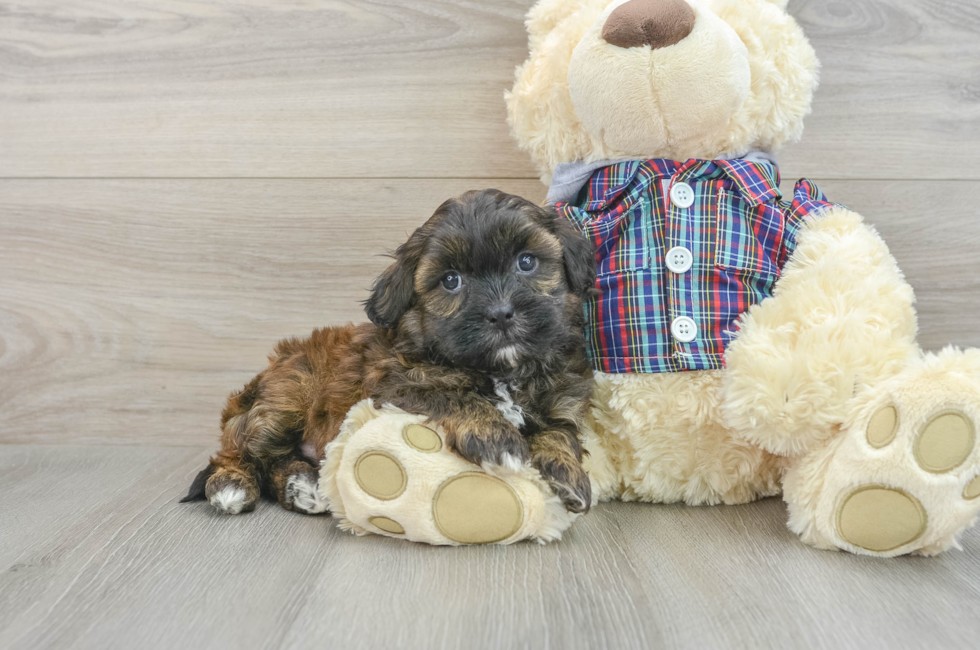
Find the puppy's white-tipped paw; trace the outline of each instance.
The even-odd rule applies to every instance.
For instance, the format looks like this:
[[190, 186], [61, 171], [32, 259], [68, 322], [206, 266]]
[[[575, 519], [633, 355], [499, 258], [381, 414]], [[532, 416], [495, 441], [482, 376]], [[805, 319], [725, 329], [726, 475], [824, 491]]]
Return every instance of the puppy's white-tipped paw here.
[[241, 513], [246, 503], [247, 494], [244, 489], [228, 485], [223, 488], [212, 496], [209, 500], [210, 504], [219, 511], [226, 514], [233, 515]]
[[330, 503], [320, 495], [317, 482], [314, 477], [304, 474], [296, 474], [289, 477], [285, 488], [287, 501], [292, 503], [294, 509], [309, 514], [317, 514], [327, 511]]

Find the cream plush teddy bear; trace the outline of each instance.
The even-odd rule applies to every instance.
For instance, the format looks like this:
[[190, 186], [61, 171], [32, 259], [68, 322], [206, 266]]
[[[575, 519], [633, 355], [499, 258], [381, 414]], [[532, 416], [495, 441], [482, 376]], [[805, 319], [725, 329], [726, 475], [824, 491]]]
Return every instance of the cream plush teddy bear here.
[[[596, 244], [598, 269], [597, 294], [586, 307], [588, 347], [596, 372], [593, 430], [586, 443], [594, 498], [732, 505], [782, 493], [790, 509], [789, 527], [810, 545], [872, 555], [935, 554], [949, 548], [980, 510], [980, 453], [974, 425], [980, 420], [980, 351], [923, 353], [917, 348], [913, 294], [881, 238], [856, 213], [832, 203], [805, 179], [783, 200], [773, 151], [799, 137], [817, 80], [816, 55], [780, 0], [540, 0], [527, 17], [531, 53], [506, 100], [513, 133], [550, 185], [549, 202]], [[319, 487], [341, 525], [359, 533], [371, 532], [439, 544], [555, 540], [574, 520], [533, 470], [470, 466], [446, 450], [441, 432], [428, 428], [420, 417], [362, 403], [352, 410], [339, 438], [328, 447]]]
[[817, 59], [800, 28], [785, 11], [785, 0], [540, 0], [527, 17], [531, 53], [506, 100], [513, 134], [550, 184], [549, 201], [596, 244], [600, 294], [587, 306], [589, 352], [597, 372], [590, 473], [598, 498], [698, 504], [741, 503], [781, 492], [789, 507], [789, 527], [810, 545], [875, 555], [934, 554], [949, 548], [980, 510], [980, 456], [974, 428], [980, 414], [980, 352], [948, 349], [935, 356], [917, 348], [913, 293], [881, 238], [857, 213], [831, 203], [808, 180], [797, 183], [792, 197], [782, 201], [774, 153], [782, 143], [799, 139], [817, 81]]

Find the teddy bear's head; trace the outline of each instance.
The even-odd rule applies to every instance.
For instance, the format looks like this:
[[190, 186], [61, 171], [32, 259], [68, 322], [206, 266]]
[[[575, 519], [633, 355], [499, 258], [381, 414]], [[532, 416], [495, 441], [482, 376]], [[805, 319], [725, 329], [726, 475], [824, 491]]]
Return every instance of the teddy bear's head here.
[[530, 58], [517, 69], [515, 86], [506, 96], [510, 127], [521, 148], [529, 152], [547, 182], [557, 163], [630, 158], [709, 159], [742, 155], [753, 148], [770, 152], [801, 135], [803, 118], [808, 111], [817, 81], [817, 58], [799, 26], [785, 11], [786, 0], [539, 0], [526, 19], [530, 44]]

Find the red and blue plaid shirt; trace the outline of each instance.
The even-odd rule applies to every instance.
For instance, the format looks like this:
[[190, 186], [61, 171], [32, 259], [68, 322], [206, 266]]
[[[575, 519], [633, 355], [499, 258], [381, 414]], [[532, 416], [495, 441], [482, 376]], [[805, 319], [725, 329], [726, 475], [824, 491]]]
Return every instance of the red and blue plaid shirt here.
[[[752, 305], [770, 297], [781, 270], [792, 251], [805, 217], [833, 206], [816, 186], [804, 179], [796, 184], [792, 201], [781, 201], [778, 169], [774, 163], [744, 160], [689, 161], [649, 160], [618, 163], [596, 170], [572, 203], [557, 202], [554, 207], [594, 243], [596, 250], [598, 295], [586, 302], [587, 349], [596, 369], [608, 373], [649, 373], [722, 368], [724, 351], [735, 332], [737, 318]], [[690, 250], [690, 268], [682, 273], [668, 270], [665, 254], [675, 246]], [[685, 208], [671, 200], [671, 187], [684, 182], [693, 189], [694, 203]], [[693, 340], [685, 342], [676, 337], [671, 328], [677, 319], [691, 319], [696, 326]]]

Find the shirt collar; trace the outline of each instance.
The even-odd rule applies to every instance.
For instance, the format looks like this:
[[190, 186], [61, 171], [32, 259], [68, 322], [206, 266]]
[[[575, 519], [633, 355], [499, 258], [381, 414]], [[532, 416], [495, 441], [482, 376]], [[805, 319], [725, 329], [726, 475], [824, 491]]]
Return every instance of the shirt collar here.
[[778, 168], [774, 162], [766, 160], [759, 161], [742, 158], [741, 159], [708, 161], [690, 160], [677, 170], [677, 178], [681, 180], [702, 177], [709, 179], [717, 176], [717, 170], [730, 179], [744, 199], [753, 205], [758, 205], [782, 196], [779, 189], [780, 177]]
[[[590, 163], [561, 163], [556, 169], [547, 200], [549, 204], [574, 201], [584, 187], [588, 190], [584, 202], [592, 205], [587, 209], [596, 209], [612, 200], [629, 186], [637, 176], [662, 179], [675, 177], [675, 181], [708, 180], [724, 176], [730, 179], [741, 196], [754, 206], [782, 196], [779, 190], [780, 175], [775, 160], [770, 154], [754, 151], [742, 157], [726, 160], [705, 160], [691, 159], [684, 162], [663, 159], [606, 161], [598, 161]], [[602, 182], [589, 182], [600, 170], [604, 177]], [[640, 174], [644, 169], [648, 173]]]

